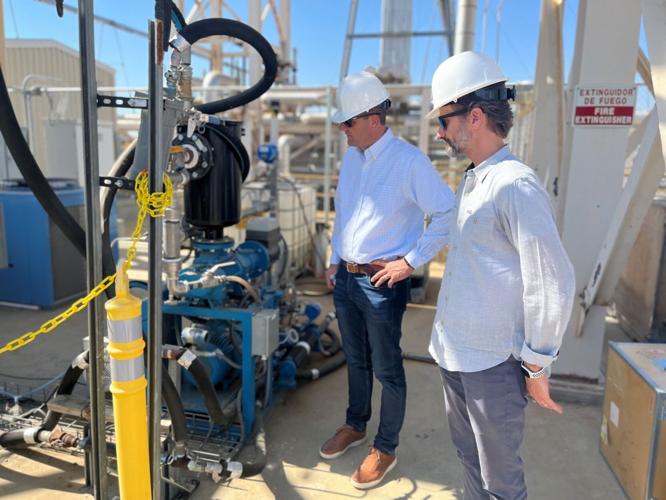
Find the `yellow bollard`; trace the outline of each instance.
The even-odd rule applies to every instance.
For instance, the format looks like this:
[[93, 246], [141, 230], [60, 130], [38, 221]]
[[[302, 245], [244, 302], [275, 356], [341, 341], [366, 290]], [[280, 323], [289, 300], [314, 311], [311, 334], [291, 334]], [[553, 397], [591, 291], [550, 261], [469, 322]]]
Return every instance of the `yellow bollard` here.
[[116, 297], [106, 302], [109, 343], [108, 349], [110, 357], [113, 403], [120, 496], [121, 500], [149, 500], [151, 496], [151, 489], [148, 444], [148, 427], [145, 389], [147, 384], [144, 372], [143, 354], [145, 343], [142, 336], [141, 319], [141, 300], [130, 294], [126, 270], [121, 266], [117, 272], [116, 283]]

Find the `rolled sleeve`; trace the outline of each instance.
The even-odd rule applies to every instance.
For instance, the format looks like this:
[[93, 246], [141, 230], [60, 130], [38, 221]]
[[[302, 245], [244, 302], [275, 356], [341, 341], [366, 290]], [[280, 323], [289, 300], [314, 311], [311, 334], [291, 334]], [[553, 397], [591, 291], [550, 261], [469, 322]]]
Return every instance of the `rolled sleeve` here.
[[575, 280], [573, 268], [560, 239], [547, 195], [536, 179], [520, 178], [504, 188], [498, 197], [502, 220], [506, 227], [506, 233], [519, 254], [523, 291], [523, 304], [525, 341], [521, 351], [521, 358], [526, 362], [546, 367], [555, 360], [570, 318], [575, 294]]

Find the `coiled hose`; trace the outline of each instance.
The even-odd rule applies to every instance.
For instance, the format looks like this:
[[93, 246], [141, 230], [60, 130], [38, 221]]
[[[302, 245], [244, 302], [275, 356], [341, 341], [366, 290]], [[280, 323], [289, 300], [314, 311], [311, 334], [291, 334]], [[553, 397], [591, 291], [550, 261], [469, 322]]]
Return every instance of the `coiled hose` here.
[[207, 114], [213, 114], [223, 112], [246, 104], [258, 98], [270, 88], [277, 76], [277, 57], [270, 44], [261, 34], [249, 26], [240, 22], [228, 19], [215, 18], [197, 21], [184, 27], [179, 34], [191, 45], [202, 39], [212, 36], [227, 36], [241, 40], [249, 44], [258, 52], [264, 63], [264, 74], [261, 79], [252, 86], [236, 95], [219, 100], [194, 106], [200, 111]]

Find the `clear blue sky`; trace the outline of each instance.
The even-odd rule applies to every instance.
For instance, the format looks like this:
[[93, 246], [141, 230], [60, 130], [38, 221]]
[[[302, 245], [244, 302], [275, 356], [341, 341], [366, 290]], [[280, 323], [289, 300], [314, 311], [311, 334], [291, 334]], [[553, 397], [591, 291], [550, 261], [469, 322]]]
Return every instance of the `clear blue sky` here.
[[[298, 81], [302, 86], [337, 84], [339, 73], [350, 0], [292, 0], [292, 45], [298, 49]], [[499, 62], [510, 80], [531, 80], [534, 76], [539, 25], [540, 0], [504, 0], [501, 19], [499, 42]], [[5, 37], [10, 38], [54, 38], [74, 48], [78, 47], [78, 21], [76, 15], [66, 12], [64, 18], [57, 18], [54, 7], [34, 0], [2, 0], [4, 5]], [[95, 24], [97, 59], [116, 68], [116, 83], [120, 86], [145, 86], [147, 82], [147, 49], [145, 40], [100, 24]], [[442, 37], [432, 38], [414, 38], [412, 43], [411, 74], [413, 83], [429, 83], [435, 68], [449, 53]], [[150, 0], [96, 0], [95, 13], [141, 30], [147, 31], [147, 21], [151, 16], [154, 2]], [[442, 26], [436, 0], [413, 0], [413, 27], [415, 31], [440, 30]], [[379, 66], [379, 40], [360, 39], [354, 42], [350, 67], [351, 72], [359, 70], [368, 65]], [[381, 0], [360, 0], [356, 26], [358, 32], [379, 32]], [[575, 37], [576, 0], [567, 0], [565, 12], [565, 52], [567, 59], [564, 67], [568, 70]], [[485, 51], [494, 58], [496, 54], [497, 14], [498, 0], [490, 0], [487, 14]], [[485, 0], [478, 0], [476, 50], [481, 50], [483, 44], [481, 35]], [[243, 21], [247, 19], [247, 2], [243, 0], [226, 0]], [[264, 28], [265, 35], [273, 44], [278, 42], [274, 24], [270, 15]], [[195, 61], [195, 74], [202, 77], [206, 69], [201, 61]], [[68, 5], [78, 5], [77, 0], [64, 0]], [[186, 0], [186, 12], [194, 2]]]

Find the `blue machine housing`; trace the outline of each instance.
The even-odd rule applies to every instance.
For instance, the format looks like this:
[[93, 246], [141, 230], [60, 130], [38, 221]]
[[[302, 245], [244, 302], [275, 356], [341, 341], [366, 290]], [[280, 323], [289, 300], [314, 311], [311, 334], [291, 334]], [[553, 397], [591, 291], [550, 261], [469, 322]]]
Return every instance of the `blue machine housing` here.
[[[192, 267], [182, 270], [179, 277], [183, 281], [192, 282], [198, 280], [205, 271], [218, 264], [226, 263], [230, 265], [219, 269], [215, 274], [237, 276], [248, 280], [258, 277], [268, 270], [270, 263], [269, 255], [265, 247], [256, 241], [247, 241], [241, 244], [235, 249], [233, 248], [234, 242], [229, 238], [225, 238], [220, 242], [194, 242], [196, 254]], [[192, 289], [186, 294], [185, 299], [194, 300], [206, 300], [210, 307], [221, 306], [226, 300], [230, 294], [237, 297], [243, 297], [243, 291], [241, 285], [234, 283], [226, 283], [216, 287]]]

